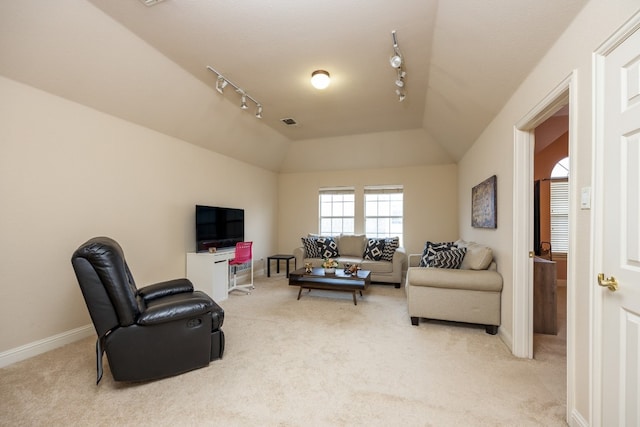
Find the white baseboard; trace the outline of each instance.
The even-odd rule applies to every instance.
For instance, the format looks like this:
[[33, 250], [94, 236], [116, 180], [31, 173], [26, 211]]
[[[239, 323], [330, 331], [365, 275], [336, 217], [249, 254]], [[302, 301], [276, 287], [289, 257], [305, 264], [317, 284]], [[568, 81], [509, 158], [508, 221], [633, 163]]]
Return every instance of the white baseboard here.
[[509, 349], [513, 354], [513, 346], [512, 337], [510, 333], [506, 333], [504, 328], [500, 327], [499, 327], [498, 331], [498, 335], [500, 338]]
[[572, 427], [587, 427], [590, 425], [589, 424], [586, 420], [579, 412], [574, 409], [571, 413], [571, 416], [569, 421], [569, 425]]
[[96, 334], [92, 324], [81, 327], [34, 342], [0, 353], [0, 368], [8, 366], [12, 364], [38, 355], [62, 346]]
[[[84, 326], [68, 331], [37, 341], [9, 350], [0, 353], [0, 368], [8, 366], [12, 364], [38, 355], [62, 346], [96, 334], [92, 324], [89, 324]], [[250, 279], [250, 271], [244, 271], [238, 273], [238, 281], [249, 283]], [[265, 274], [264, 269], [254, 269], [254, 276]]]

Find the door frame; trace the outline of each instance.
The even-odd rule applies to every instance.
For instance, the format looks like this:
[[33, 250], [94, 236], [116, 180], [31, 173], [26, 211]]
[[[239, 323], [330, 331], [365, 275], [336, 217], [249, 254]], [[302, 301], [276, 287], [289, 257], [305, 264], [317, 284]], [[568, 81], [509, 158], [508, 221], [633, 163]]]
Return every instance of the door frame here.
[[601, 426], [603, 422], [602, 418], [603, 412], [602, 380], [603, 338], [601, 326], [603, 322], [603, 295], [596, 283], [597, 274], [603, 270], [604, 214], [605, 207], [603, 202], [604, 152], [605, 145], [604, 136], [604, 121], [605, 109], [603, 104], [605, 80], [605, 65], [606, 57], [635, 32], [640, 30], [640, 12], [637, 12], [602, 44], [594, 51], [592, 59], [593, 81], [593, 145], [592, 178], [593, 210], [591, 218], [591, 232], [592, 240], [591, 244], [590, 295], [592, 314], [590, 318], [589, 330], [591, 343], [590, 373], [590, 418], [592, 426]]
[[[573, 70], [569, 75], [554, 88], [523, 117], [514, 125], [513, 216], [513, 323], [512, 352], [516, 357], [533, 359], [533, 259], [530, 254], [533, 248], [533, 172], [535, 140], [534, 129], [564, 106], [569, 104], [569, 159], [571, 172], [579, 170], [576, 163], [577, 155], [577, 71]], [[567, 420], [574, 407], [575, 395], [574, 387], [575, 381], [575, 328], [574, 315], [575, 311], [574, 282], [576, 263], [571, 254], [576, 252], [576, 235], [570, 231], [577, 220], [576, 199], [578, 192], [576, 179], [569, 179], [569, 253], [567, 264]]]

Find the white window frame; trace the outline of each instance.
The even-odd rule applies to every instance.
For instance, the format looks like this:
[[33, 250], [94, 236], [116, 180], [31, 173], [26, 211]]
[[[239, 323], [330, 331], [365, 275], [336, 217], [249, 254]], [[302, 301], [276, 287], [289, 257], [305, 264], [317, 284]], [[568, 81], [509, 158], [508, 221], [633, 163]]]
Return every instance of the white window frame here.
[[319, 191], [319, 234], [327, 236], [336, 236], [340, 234], [354, 234], [355, 228], [355, 189], [352, 187], [338, 187], [336, 188], [321, 188]]
[[[403, 246], [404, 205], [403, 186], [399, 185], [388, 185], [386, 186], [366, 186], [364, 189], [364, 220], [365, 234], [369, 237], [376, 237], [380, 238], [391, 237], [399, 237], [400, 246]], [[400, 200], [392, 200], [399, 195]]]

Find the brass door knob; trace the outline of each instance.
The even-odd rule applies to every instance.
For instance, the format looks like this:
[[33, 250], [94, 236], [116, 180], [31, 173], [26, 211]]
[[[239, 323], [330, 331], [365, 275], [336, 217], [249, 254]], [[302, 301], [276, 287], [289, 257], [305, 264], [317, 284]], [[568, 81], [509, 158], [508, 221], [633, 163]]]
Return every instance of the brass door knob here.
[[603, 273], [599, 273], [598, 276], [598, 282], [599, 286], [606, 287], [611, 291], [615, 291], [617, 290], [619, 285], [618, 284], [617, 280], [612, 276], [605, 279], [605, 277]]

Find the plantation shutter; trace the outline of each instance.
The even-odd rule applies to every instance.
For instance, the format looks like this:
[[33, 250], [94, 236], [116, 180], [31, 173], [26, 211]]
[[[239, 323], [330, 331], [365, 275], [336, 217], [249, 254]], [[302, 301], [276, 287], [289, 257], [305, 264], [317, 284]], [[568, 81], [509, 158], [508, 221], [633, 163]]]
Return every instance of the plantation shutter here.
[[567, 253], [569, 245], [569, 222], [568, 218], [569, 208], [569, 194], [568, 181], [553, 181], [550, 185], [551, 242], [552, 252]]

